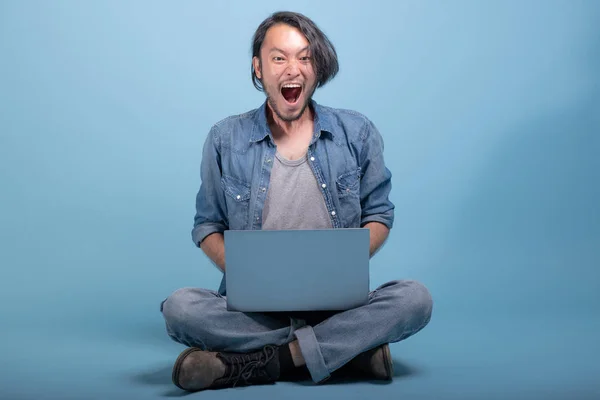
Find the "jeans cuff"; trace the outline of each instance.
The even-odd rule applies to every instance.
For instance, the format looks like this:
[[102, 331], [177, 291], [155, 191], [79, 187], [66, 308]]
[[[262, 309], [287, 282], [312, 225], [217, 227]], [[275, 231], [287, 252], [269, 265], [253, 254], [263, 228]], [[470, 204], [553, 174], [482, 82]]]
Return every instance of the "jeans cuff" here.
[[330, 374], [327, 368], [313, 329], [311, 326], [305, 326], [293, 332], [298, 341], [301, 352], [312, 379], [316, 383], [321, 383], [330, 378]]

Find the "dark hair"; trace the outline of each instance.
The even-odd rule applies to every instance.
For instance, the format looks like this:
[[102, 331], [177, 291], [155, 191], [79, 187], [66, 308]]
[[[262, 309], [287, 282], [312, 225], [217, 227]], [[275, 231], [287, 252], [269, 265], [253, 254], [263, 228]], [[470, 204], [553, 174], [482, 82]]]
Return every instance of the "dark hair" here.
[[[252, 57], [256, 57], [260, 58], [260, 51], [268, 29], [277, 24], [282, 23], [293, 27], [301, 31], [309, 43], [309, 48], [311, 53], [313, 66], [317, 79], [317, 87], [321, 87], [334, 78], [339, 70], [338, 60], [336, 51], [333, 45], [327, 37], [317, 26], [314, 22], [305, 16], [299, 13], [282, 11], [272, 14], [259, 25], [253, 37], [252, 46]], [[261, 82], [256, 75], [253, 63], [251, 67], [252, 80], [254, 85], [259, 91], [263, 91], [263, 87]]]

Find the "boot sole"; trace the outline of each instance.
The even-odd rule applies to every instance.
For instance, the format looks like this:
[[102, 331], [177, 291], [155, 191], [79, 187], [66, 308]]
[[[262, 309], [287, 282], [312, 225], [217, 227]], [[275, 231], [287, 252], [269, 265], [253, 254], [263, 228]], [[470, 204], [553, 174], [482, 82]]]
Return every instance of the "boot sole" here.
[[387, 380], [392, 380], [394, 372], [393, 360], [392, 359], [389, 344], [386, 344], [382, 347], [384, 364], [387, 376]]

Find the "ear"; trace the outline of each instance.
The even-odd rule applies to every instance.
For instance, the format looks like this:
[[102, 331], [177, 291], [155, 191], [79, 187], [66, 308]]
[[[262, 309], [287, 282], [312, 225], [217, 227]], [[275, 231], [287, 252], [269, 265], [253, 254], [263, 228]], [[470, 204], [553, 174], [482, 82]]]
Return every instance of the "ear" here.
[[255, 73], [255, 74], [258, 79], [262, 79], [261, 64], [260, 59], [257, 57], [253, 57], [253, 60], [252, 60]]

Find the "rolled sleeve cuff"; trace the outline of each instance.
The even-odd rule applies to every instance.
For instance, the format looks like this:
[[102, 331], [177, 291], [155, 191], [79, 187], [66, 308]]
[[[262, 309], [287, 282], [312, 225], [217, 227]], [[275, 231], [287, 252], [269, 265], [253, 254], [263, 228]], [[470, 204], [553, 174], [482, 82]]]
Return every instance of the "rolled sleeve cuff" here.
[[209, 235], [215, 233], [222, 233], [228, 228], [224, 224], [220, 223], [207, 222], [196, 226], [192, 231], [192, 239], [194, 243], [197, 247], [200, 247], [200, 243]]
[[379, 214], [369, 215], [362, 218], [361, 223], [361, 227], [364, 227], [367, 223], [372, 222], [377, 222], [381, 223], [391, 230], [393, 226], [394, 221], [394, 217], [393, 213], [387, 213], [383, 214]]

